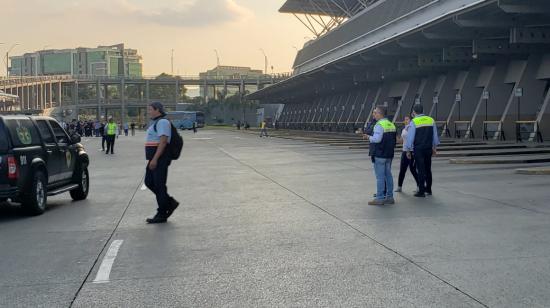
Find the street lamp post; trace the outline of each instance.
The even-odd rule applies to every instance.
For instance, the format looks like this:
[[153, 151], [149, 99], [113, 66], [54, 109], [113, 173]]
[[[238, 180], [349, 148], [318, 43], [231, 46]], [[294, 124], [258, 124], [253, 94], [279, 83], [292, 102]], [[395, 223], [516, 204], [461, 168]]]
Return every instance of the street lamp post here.
[[9, 79], [9, 54], [12, 50], [12, 49], [20, 44], [16, 43], [11, 46], [6, 53], [6, 80]]
[[217, 65], [219, 68], [220, 64], [220, 59], [219, 54], [217, 50], [218, 49], [214, 49], [215, 54], [216, 54]]
[[171, 74], [173, 77], [174, 73], [174, 49], [171, 49]]
[[260, 48], [260, 50], [264, 56], [264, 74], [268, 74], [268, 59], [266, 54], [263, 48]]

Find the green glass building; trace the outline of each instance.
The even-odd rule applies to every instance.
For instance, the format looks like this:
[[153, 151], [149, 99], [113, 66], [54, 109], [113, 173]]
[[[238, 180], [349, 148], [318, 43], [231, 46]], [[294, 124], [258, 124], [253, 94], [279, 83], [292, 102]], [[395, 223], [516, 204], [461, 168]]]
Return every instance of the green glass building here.
[[83, 48], [55, 50], [44, 50], [32, 53], [27, 53], [21, 56], [16, 56], [10, 57], [11, 65], [9, 69], [10, 76], [33, 76], [56, 75], [82, 75], [95, 76], [118, 77], [142, 77], [142, 68], [141, 57], [135, 49], [126, 49], [123, 44], [108, 46], [100, 46], [96, 48]]

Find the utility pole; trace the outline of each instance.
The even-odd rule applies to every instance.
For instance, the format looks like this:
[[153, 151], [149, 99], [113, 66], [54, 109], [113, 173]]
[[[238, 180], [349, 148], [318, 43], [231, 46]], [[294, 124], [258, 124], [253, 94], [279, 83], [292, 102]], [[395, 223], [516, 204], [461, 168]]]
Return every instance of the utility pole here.
[[6, 53], [6, 81], [9, 77], [9, 54], [13, 48], [19, 45], [18, 42], [10, 47]]
[[174, 73], [174, 49], [171, 49], [171, 74], [173, 77]]
[[268, 74], [268, 59], [266, 54], [264, 50], [262, 49], [264, 48], [260, 48], [260, 50], [264, 56], [264, 74]]
[[218, 68], [220, 65], [220, 59], [219, 54], [217, 50], [218, 49], [214, 49], [215, 55], [216, 53], [217, 64]]

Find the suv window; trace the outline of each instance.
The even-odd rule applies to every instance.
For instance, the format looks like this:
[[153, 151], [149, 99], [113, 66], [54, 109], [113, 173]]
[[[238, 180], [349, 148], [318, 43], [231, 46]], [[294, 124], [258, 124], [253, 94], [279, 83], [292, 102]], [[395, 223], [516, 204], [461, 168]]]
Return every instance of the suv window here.
[[55, 144], [55, 140], [53, 135], [51, 132], [46, 120], [37, 120], [36, 122], [40, 133], [43, 139], [44, 143], [49, 144]]
[[49, 122], [53, 130], [54, 134], [55, 137], [58, 143], [68, 144], [70, 139], [66, 133], [56, 121], [52, 121], [50, 120]]
[[30, 146], [41, 145], [39, 136], [38, 132], [36, 128], [30, 119], [6, 119], [6, 125], [10, 134], [14, 147], [21, 147]]
[[7, 136], [5, 132], [4, 127], [0, 121], [0, 151], [2, 151], [3, 152], [8, 150], [8, 141]]

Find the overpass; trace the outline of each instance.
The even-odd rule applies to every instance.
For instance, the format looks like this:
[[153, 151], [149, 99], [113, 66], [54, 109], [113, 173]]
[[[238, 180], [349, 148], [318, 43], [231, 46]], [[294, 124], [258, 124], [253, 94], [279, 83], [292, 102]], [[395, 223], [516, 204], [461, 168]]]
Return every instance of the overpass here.
[[186, 86], [199, 86], [204, 87], [204, 99], [222, 89], [227, 91], [228, 87], [236, 87], [238, 92], [244, 93], [248, 90], [254, 91], [289, 77], [283, 73], [252, 78], [241, 77], [235, 78], [216, 76], [201, 77], [195, 76], [141, 77], [141, 78], [59, 75], [61, 76], [11, 77], [0, 81], [0, 89], [8, 95], [18, 97], [0, 105], [0, 111], [9, 112], [38, 112], [53, 115], [60, 118], [74, 119], [78, 115], [96, 118], [112, 116], [124, 122], [128, 116], [144, 119], [147, 105], [152, 100], [164, 102], [168, 110], [175, 110], [177, 104], [183, 102], [182, 88]]
[[265, 103], [284, 103], [285, 107], [279, 121], [280, 126], [295, 129], [338, 131], [351, 131], [364, 125], [376, 105], [387, 105], [393, 121], [399, 125], [415, 104], [423, 104], [425, 110], [436, 119], [442, 135], [458, 138], [474, 138], [535, 140], [550, 136], [549, 106], [550, 100], [550, 1], [542, 0], [419, 0], [413, 1], [391, 0], [366, 1], [362, 0], [288, 0], [280, 11], [297, 15], [324, 16], [340, 22], [337, 26], [326, 30], [300, 50], [294, 63], [292, 77], [247, 96]]

